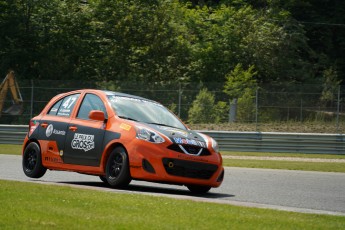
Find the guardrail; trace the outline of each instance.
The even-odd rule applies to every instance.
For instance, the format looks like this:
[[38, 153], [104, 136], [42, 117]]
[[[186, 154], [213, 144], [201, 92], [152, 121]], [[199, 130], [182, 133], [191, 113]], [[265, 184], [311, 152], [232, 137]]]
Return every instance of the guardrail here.
[[0, 144], [22, 144], [26, 134], [28, 130], [28, 125], [0, 125]]
[[345, 134], [318, 134], [296, 133], [287, 133], [265, 132], [241, 132], [219, 131], [200, 131], [206, 134], [213, 137], [218, 143], [222, 151], [258, 152], [275, 152], [298, 153], [309, 153], [332, 154], [345, 154]]
[[[258, 132], [244, 132], [222, 131], [199, 131], [214, 138], [218, 143], [221, 151], [265, 152], [276, 152], [299, 153], [313, 153], [336, 154], [345, 154], [345, 134], [315, 134], [293, 133]], [[28, 125], [0, 125], [0, 144], [22, 144], [28, 129]]]

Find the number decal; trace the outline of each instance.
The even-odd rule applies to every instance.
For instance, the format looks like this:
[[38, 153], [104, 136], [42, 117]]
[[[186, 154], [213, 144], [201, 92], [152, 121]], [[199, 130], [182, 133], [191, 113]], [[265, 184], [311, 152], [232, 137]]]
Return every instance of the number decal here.
[[68, 109], [73, 105], [77, 98], [75, 97], [71, 97], [67, 99], [62, 106], [64, 109]]

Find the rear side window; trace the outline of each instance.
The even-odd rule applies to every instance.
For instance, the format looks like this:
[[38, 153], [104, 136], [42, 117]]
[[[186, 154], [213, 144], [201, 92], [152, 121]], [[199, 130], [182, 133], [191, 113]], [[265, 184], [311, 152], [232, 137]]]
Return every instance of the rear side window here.
[[61, 99], [52, 106], [48, 113], [49, 115], [53, 115], [60, 116], [68, 117], [70, 116], [77, 101], [80, 95], [81, 94], [72, 94], [74, 95], [70, 95]]
[[62, 100], [60, 100], [54, 104], [53, 107], [52, 106], [48, 113], [50, 115], [56, 115], [59, 108], [61, 104]]

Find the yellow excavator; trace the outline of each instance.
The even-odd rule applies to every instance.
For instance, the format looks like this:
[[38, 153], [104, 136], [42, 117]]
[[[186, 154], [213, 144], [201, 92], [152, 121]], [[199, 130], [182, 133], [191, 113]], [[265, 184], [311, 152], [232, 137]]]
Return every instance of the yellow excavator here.
[[[21, 115], [23, 112], [23, 101], [19, 88], [18, 84], [15, 78], [14, 71], [9, 71], [5, 78], [2, 82], [0, 86], [0, 118], [2, 114], [17, 115]], [[5, 103], [5, 99], [7, 95], [8, 90], [10, 90], [12, 97], [12, 104], [9, 108], [5, 109], [3, 108]]]

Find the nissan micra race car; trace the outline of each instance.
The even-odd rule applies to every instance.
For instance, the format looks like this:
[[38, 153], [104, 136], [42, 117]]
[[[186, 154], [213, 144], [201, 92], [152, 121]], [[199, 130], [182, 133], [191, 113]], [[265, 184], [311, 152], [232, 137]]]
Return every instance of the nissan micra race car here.
[[39, 178], [43, 176], [47, 169], [71, 171], [86, 174], [99, 176], [101, 180], [110, 186], [116, 188], [128, 185], [132, 179], [180, 185], [185, 185], [192, 193], [206, 193], [213, 187], [219, 187], [223, 181], [224, 169], [216, 141], [209, 136], [190, 130], [173, 114], [159, 103], [144, 98], [116, 92], [97, 90], [78, 90], [55, 96], [46, 106], [39, 115], [30, 120], [29, 129], [23, 144], [22, 165], [25, 175], [32, 178]]

